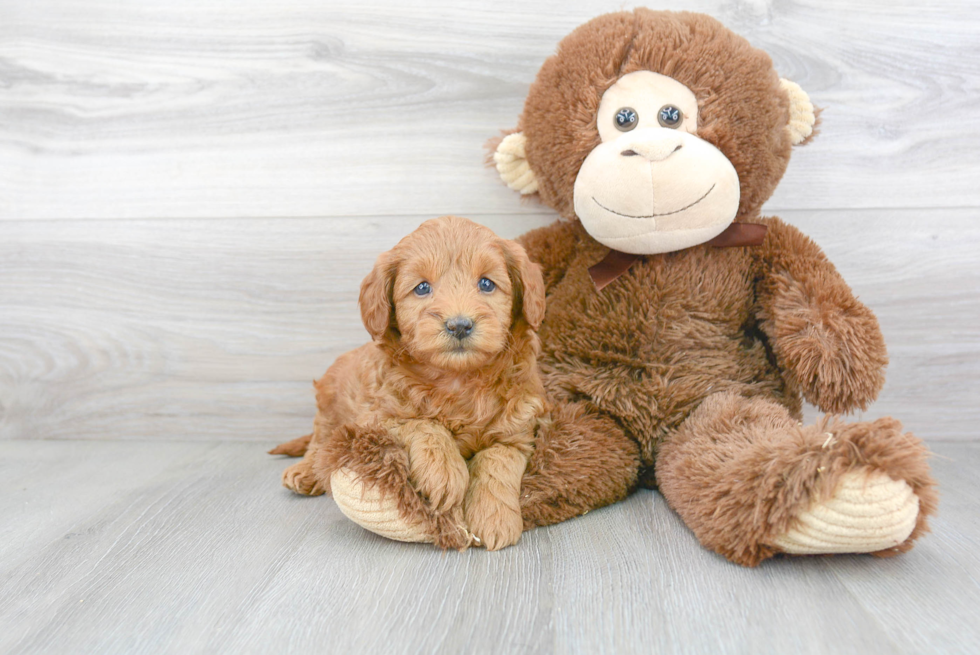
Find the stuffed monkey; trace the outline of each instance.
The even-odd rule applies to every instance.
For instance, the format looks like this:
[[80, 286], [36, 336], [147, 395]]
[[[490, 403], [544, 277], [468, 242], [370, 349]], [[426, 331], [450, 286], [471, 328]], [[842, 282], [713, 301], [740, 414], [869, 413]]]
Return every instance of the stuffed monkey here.
[[[555, 411], [541, 427], [521, 492], [525, 529], [558, 522], [622, 499], [637, 487], [656, 487], [704, 545], [738, 564], [753, 566], [775, 554], [872, 553], [883, 556], [909, 550], [938, 503], [923, 444], [890, 418], [854, 423], [835, 416], [868, 407], [883, 385], [887, 353], [875, 316], [856, 297], [821, 250], [796, 228], [759, 212], [785, 172], [792, 148], [814, 137], [815, 110], [800, 86], [779, 78], [769, 57], [707, 15], [636, 10], [597, 17], [569, 34], [543, 66], [531, 87], [516, 130], [498, 143], [492, 158], [508, 186], [555, 209], [562, 220], [520, 238], [532, 259], [542, 265], [548, 295], [540, 364]], [[392, 538], [457, 547], [467, 546], [465, 527], [448, 537], [405, 475], [405, 456], [393, 442], [366, 454], [351, 433], [321, 470], [343, 512], [365, 527]], [[808, 426], [801, 422], [803, 398], [832, 415]]]

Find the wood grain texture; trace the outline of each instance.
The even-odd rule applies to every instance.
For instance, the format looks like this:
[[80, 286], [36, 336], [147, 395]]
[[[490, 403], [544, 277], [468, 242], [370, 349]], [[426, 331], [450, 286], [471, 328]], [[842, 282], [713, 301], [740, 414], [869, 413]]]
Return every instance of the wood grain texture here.
[[[0, 247], [0, 411], [0, 439], [241, 439], [271, 442], [307, 431], [314, 412], [311, 383], [338, 355], [367, 341], [356, 305], [358, 285], [377, 256], [420, 223], [417, 217], [389, 217], [382, 219], [278, 219], [210, 221], [3, 222], [5, 238]], [[926, 222], [919, 211], [855, 211], [787, 212], [783, 216], [816, 238], [858, 294], [879, 316], [892, 355], [887, 386], [866, 417], [893, 414], [923, 438], [977, 439], [980, 420], [980, 334], [976, 320], [980, 313], [980, 212], [976, 210], [934, 210]], [[549, 215], [474, 217], [508, 238], [552, 220]]]
[[366, 340], [356, 308], [357, 286], [377, 255], [426, 218], [448, 213], [469, 216], [510, 237], [553, 221], [553, 214], [535, 203], [522, 203], [483, 166], [483, 142], [516, 122], [529, 82], [563, 35], [595, 15], [624, 8], [612, 0], [361, 2], [345, 5], [317, 0], [173, 0], [164, 4], [106, 0], [0, 0], [0, 653], [237, 653], [302, 652], [457, 653], [974, 653], [980, 651], [980, 529], [975, 521], [980, 460], [980, 111], [980, 8], [966, 0], [775, 1], [675, 0], [669, 7], [709, 12], [771, 54], [781, 74], [800, 83], [825, 110], [820, 137], [797, 153], [768, 208], [813, 236], [880, 320], [892, 355], [887, 386], [866, 417], [893, 414], [930, 443], [943, 498], [933, 532], [906, 556], [884, 561], [863, 557], [776, 559], [755, 570], [740, 569], [703, 550], [656, 492], [639, 492], [620, 504], [530, 534], [504, 552], [445, 553], [377, 538], [346, 521], [331, 500], [297, 498], [277, 485], [286, 461], [263, 454], [264, 447], [307, 431], [314, 412], [310, 383], [340, 353]]
[[[535, 213], [534, 206], [523, 206], [482, 166], [484, 141], [515, 124], [530, 81], [562, 36], [593, 16], [624, 7], [618, 0], [478, 3], [441, 0], [421, 4], [374, 0], [343, 5], [309, 0], [178, 0], [161, 4], [63, 0], [0, 0], [0, 219], [180, 218]], [[669, 8], [709, 12], [771, 54], [780, 73], [807, 88], [816, 104], [825, 108], [822, 135], [797, 155], [769, 208], [774, 211], [804, 208], [979, 207], [980, 117], [974, 101], [980, 91], [980, 41], [976, 40], [977, 8], [964, 0], [923, 3], [913, 0], [770, 2], [765, 1], [677, 0]]]
[[974, 518], [980, 483], [970, 472], [980, 466], [980, 444], [936, 444], [935, 472], [945, 493], [934, 531], [909, 554], [887, 561], [861, 556], [776, 559], [746, 570], [703, 550], [655, 491], [639, 492], [626, 501], [560, 525], [528, 532], [517, 546], [493, 554], [480, 550], [441, 553], [428, 546], [386, 541], [351, 524], [328, 498], [299, 498], [277, 486], [285, 460], [268, 456], [252, 443], [0, 442], [0, 652], [9, 653], [397, 653], [461, 652], [472, 653], [971, 653], [980, 648], [980, 627], [973, 618], [980, 599], [980, 529]]

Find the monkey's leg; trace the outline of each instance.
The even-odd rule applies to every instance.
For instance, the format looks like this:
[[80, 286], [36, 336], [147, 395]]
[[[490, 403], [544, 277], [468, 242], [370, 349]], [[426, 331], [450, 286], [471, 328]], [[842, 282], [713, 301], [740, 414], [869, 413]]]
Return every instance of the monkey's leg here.
[[[522, 481], [520, 500], [524, 529], [553, 524], [623, 499], [635, 486], [639, 463], [638, 448], [611, 419], [588, 413], [582, 405], [558, 405], [552, 419], [543, 423], [536, 435], [533, 453]], [[433, 542], [443, 547], [461, 548], [469, 544], [470, 534], [454, 514], [435, 515], [411, 485], [408, 453], [396, 437], [382, 428], [345, 428], [331, 439], [318, 467], [321, 474], [328, 476], [335, 501], [345, 514], [364, 528], [383, 536], [404, 541]]]
[[462, 505], [458, 504], [447, 511], [434, 511], [412, 484], [409, 452], [399, 437], [387, 428], [377, 425], [367, 427], [347, 425], [335, 430], [318, 456], [313, 468], [320, 478], [328, 480], [332, 495], [337, 505], [346, 516], [362, 527], [381, 536], [400, 541], [433, 543], [442, 548], [464, 549], [470, 544], [471, 536], [464, 526]]
[[550, 423], [546, 422], [538, 430], [532, 455], [521, 487], [521, 509], [525, 529], [557, 523], [624, 499], [636, 486], [639, 463], [639, 448], [612, 419], [590, 412], [581, 404], [561, 404], [556, 406]]
[[766, 399], [748, 399], [729, 393], [709, 397], [662, 446], [656, 464], [657, 484], [669, 503], [705, 546], [740, 564], [752, 566], [775, 554], [873, 553], [882, 557], [910, 550], [913, 541], [928, 530], [926, 518], [935, 512], [937, 499], [924, 445], [910, 434], [902, 434], [900, 423], [888, 417], [871, 422], [846, 423], [827, 420], [806, 427], [795, 422], [784, 407]]

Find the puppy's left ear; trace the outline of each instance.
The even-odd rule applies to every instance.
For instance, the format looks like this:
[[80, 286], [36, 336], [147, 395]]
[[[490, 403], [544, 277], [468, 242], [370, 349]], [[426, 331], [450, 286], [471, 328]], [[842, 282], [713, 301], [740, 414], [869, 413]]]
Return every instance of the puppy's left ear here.
[[373, 269], [363, 281], [360, 288], [359, 304], [364, 325], [367, 330], [375, 341], [381, 340], [391, 328], [396, 328], [394, 313], [393, 294], [394, 281], [398, 266], [398, 260], [391, 250], [379, 256]]
[[508, 273], [513, 286], [514, 306], [515, 319], [521, 315], [532, 328], [537, 331], [544, 318], [546, 306], [545, 297], [545, 290], [541, 266], [531, 262], [523, 247], [515, 242], [502, 240], [501, 244], [506, 258]]

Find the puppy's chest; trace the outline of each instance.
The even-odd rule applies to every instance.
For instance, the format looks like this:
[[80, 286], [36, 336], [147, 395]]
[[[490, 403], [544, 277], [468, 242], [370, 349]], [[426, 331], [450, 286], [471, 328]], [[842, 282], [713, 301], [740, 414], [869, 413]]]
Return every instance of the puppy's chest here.
[[502, 434], [506, 432], [505, 422], [502, 418], [503, 403], [500, 398], [474, 395], [468, 398], [465, 393], [456, 398], [442, 399], [442, 403], [429, 403], [426, 412], [431, 419], [445, 426], [453, 435], [463, 457], [468, 458], [477, 452], [499, 442]]
[[463, 398], [439, 409], [436, 413], [435, 419], [444, 425], [455, 435], [467, 434], [478, 435], [488, 431], [498, 422], [498, 418], [501, 408], [501, 404], [497, 399], [475, 398]]

